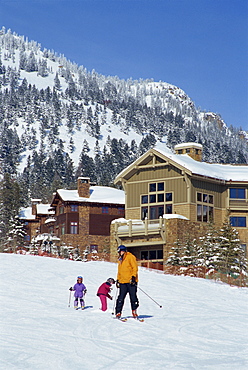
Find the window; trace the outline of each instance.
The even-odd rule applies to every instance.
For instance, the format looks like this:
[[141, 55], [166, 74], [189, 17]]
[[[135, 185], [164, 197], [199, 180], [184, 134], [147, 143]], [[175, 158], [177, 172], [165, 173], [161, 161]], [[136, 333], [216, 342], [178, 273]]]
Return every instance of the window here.
[[71, 222], [70, 225], [70, 233], [73, 234], [77, 234], [78, 232], [78, 223], [76, 222]]
[[153, 183], [149, 185], [149, 192], [155, 192], [156, 190], [156, 183]]
[[140, 259], [143, 260], [152, 260], [163, 259], [163, 250], [151, 250], [147, 251], [141, 251], [140, 254]]
[[102, 209], [102, 213], [106, 214], [109, 213], [109, 208], [107, 206], [103, 206]]
[[164, 202], [164, 193], [160, 193], [162, 194], [158, 194], [158, 198], [157, 201], [160, 202]]
[[151, 206], [150, 209], [150, 219], [157, 219], [161, 216], [162, 217], [164, 213], [164, 207], [163, 205], [161, 206]]
[[94, 252], [92, 253], [98, 252], [98, 245], [90, 245], [90, 253], [91, 253]]
[[142, 207], [141, 210], [141, 219], [143, 220], [147, 217], [148, 219], [148, 207]]
[[230, 222], [233, 227], [246, 227], [246, 217], [230, 217]]
[[149, 193], [147, 194], [141, 195], [141, 205], [146, 204], [148, 205], [141, 207], [141, 218], [142, 220], [146, 218], [153, 219], [157, 219], [165, 213], [171, 214], [173, 211], [173, 193], [169, 192], [165, 193], [165, 182], [159, 182], [157, 183], [150, 183], [148, 186]]
[[230, 188], [229, 190], [229, 194], [230, 198], [235, 199], [245, 199], [245, 189], [239, 188]]
[[78, 205], [73, 205], [73, 204], [70, 206], [71, 212], [78, 212]]
[[123, 215], [124, 217], [124, 211], [125, 211], [124, 207], [118, 207], [118, 215]]
[[158, 183], [157, 186], [157, 191], [164, 191], [164, 183], [162, 182], [160, 183]]
[[59, 207], [59, 214], [63, 214], [64, 212], [64, 206], [63, 205]]
[[141, 251], [141, 260], [148, 260], [148, 251]]
[[172, 204], [166, 204], [166, 212], [164, 213], [168, 214], [172, 214]]
[[156, 259], [156, 250], [152, 250], [150, 251], [149, 252], [149, 259]]
[[156, 201], [156, 195], [154, 194], [152, 195], [150, 195], [150, 200], [149, 198], [150, 202], [151, 203], [155, 203]]
[[144, 204], [148, 203], [148, 195], [143, 195], [141, 198], [141, 203]]
[[212, 205], [213, 205], [214, 201], [213, 195], [208, 194], [204, 193], [200, 193], [198, 192], [196, 197], [197, 201], [197, 221], [202, 222], [208, 222], [213, 221], [214, 217], [214, 209]]
[[61, 235], [64, 235], [65, 233], [65, 224], [64, 222], [61, 226]]

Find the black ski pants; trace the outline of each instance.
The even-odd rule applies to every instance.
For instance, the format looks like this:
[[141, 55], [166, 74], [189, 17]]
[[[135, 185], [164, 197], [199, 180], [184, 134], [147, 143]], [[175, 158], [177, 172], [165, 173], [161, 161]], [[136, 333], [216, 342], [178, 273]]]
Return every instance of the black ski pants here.
[[119, 293], [116, 304], [116, 310], [115, 308], [116, 314], [121, 313], [127, 293], [129, 293], [130, 301], [132, 310], [136, 310], [139, 306], [139, 302], [137, 296], [137, 285], [132, 285], [129, 283], [120, 284]]

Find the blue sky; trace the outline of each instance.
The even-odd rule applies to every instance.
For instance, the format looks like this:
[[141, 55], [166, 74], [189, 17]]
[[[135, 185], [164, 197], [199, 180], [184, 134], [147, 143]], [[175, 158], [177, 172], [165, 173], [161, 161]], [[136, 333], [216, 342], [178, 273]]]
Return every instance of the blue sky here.
[[99, 73], [106, 75], [115, 75], [125, 79], [152, 78], [156, 81], [164, 81], [182, 88], [202, 110], [212, 111], [220, 114], [227, 124], [248, 130], [248, 0], [242, 0], [0, 0], [0, 24], [16, 32], [40, 43], [43, 48], [51, 49], [66, 56], [70, 60], [84, 66], [89, 70], [95, 69]]

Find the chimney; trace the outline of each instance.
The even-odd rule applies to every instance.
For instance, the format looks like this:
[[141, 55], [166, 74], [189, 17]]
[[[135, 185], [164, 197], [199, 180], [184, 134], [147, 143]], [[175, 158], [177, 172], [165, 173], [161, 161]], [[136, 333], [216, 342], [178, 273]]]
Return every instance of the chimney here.
[[202, 161], [202, 152], [203, 148], [201, 144], [196, 143], [192, 142], [188, 142], [190, 143], [183, 143], [175, 145], [174, 149], [176, 154], [187, 154], [192, 158], [197, 161]]
[[36, 205], [41, 203], [41, 199], [31, 199], [32, 209], [32, 215], [36, 215]]
[[88, 177], [78, 177], [77, 184], [77, 188], [79, 197], [89, 198], [90, 196], [90, 178]]

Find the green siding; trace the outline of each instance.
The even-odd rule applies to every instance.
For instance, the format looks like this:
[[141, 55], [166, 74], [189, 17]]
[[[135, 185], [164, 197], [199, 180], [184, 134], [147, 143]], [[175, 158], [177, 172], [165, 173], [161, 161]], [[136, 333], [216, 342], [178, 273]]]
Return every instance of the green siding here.
[[204, 181], [201, 181], [192, 179], [192, 186], [193, 184], [192, 191], [192, 195], [191, 193], [193, 203], [196, 203], [196, 197], [197, 192], [204, 192], [204, 191], [214, 196], [214, 206], [220, 208], [225, 208], [226, 193], [227, 187], [226, 185], [217, 184]]
[[[141, 195], [148, 194], [148, 187], [150, 182], [153, 181], [159, 182], [160, 181], [165, 181], [165, 192], [173, 192], [173, 203], [183, 203], [187, 201], [187, 189], [186, 184], [183, 177], [171, 178], [162, 177], [158, 178], [158, 174], [156, 171], [156, 177], [154, 176], [147, 176], [145, 180], [147, 181], [132, 183], [126, 183], [128, 196], [127, 199], [127, 208], [138, 207], [140, 206], [140, 199]], [[152, 170], [153, 175], [154, 174]], [[149, 178], [149, 180], [146, 179]]]

